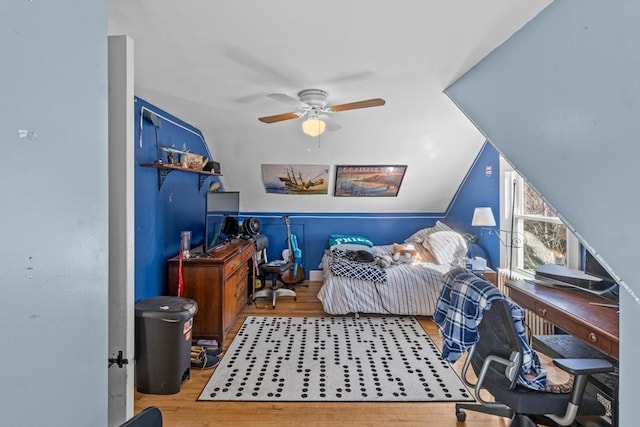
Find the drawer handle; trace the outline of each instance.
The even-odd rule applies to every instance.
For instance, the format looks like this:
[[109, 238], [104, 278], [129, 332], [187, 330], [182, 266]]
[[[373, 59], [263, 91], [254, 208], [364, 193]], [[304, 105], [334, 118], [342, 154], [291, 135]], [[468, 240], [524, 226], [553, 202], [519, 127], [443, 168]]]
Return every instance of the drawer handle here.
[[538, 312], [540, 316], [545, 316], [547, 311], [545, 308], [540, 308], [539, 307]]
[[591, 342], [595, 343], [599, 340], [598, 339], [597, 335], [593, 332], [591, 332], [588, 337]]

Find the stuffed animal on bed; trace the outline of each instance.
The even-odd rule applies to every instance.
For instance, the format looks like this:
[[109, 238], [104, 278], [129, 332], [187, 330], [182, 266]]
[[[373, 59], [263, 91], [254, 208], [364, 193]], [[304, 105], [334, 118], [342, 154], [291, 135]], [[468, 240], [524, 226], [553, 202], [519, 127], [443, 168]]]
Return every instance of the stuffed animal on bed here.
[[393, 243], [393, 260], [397, 263], [411, 263], [415, 262], [419, 260], [419, 254], [414, 245], [409, 243], [401, 244]]
[[391, 266], [393, 263], [393, 259], [391, 256], [387, 255], [377, 256], [377, 262], [379, 266], [383, 268], [387, 268]]

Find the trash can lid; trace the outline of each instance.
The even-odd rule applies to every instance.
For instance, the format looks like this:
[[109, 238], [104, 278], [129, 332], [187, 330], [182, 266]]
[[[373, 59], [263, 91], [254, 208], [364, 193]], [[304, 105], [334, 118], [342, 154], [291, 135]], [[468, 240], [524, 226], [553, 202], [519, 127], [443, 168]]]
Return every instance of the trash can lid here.
[[140, 301], [135, 304], [135, 312], [136, 316], [146, 317], [173, 316], [180, 318], [187, 314], [191, 317], [196, 313], [198, 309], [197, 304], [194, 300], [187, 298], [171, 296], [159, 296], [145, 299]]

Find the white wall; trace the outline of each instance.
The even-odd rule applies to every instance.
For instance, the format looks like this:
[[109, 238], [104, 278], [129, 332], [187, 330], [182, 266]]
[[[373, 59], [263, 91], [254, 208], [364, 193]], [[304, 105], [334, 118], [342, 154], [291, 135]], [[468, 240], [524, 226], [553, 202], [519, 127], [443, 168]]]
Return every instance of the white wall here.
[[640, 312], [640, 303], [636, 297], [640, 292], [636, 260], [640, 250], [640, 171], [637, 166], [640, 155], [640, 32], [640, 2], [623, 0], [613, 1], [556, 0], [527, 25], [451, 86], [447, 92], [465, 113], [504, 155], [541, 193], [590, 248], [595, 249], [627, 287], [621, 296], [620, 426], [637, 425], [635, 390], [640, 380], [636, 359], [640, 346], [640, 333], [634, 324]]
[[[94, 0], [89, 2], [63, 1], [0, 1], [0, 142], [2, 149], [0, 172], [0, 369], [0, 426], [99, 426], [107, 423], [107, 284], [108, 274], [107, 73], [106, 0]], [[20, 138], [20, 130], [28, 130], [28, 137]]]

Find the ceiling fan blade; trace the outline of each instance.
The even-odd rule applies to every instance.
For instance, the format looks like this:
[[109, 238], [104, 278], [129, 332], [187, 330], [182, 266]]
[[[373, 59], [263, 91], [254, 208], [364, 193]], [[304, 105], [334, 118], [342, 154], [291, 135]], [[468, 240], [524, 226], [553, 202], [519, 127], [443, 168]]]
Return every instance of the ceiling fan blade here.
[[332, 118], [327, 115], [319, 115], [320, 119], [324, 121], [326, 124], [326, 129], [329, 131], [336, 131], [342, 128], [342, 126], [336, 121]]
[[375, 98], [373, 99], [366, 100], [355, 102], [349, 103], [336, 105], [328, 107], [329, 111], [336, 112], [370, 107], [381, 106], [385, 104], [385, 100], [380, 98]]
[[276, 100], [301, 108], [309, 107], [309, 105], [303, 102], [302, 102], [298, 99], [285, 94], [279, 93], [272, 93], [267, 95], [267, 97]]
[[261, 117], [258, 120], [264, 123], [273, 123], [292, 119], [296, 119], [300, 117], [300, 113], [283, 113], [283, 114]]

